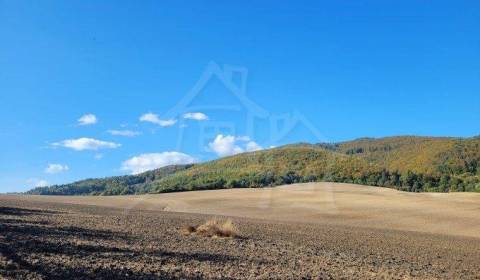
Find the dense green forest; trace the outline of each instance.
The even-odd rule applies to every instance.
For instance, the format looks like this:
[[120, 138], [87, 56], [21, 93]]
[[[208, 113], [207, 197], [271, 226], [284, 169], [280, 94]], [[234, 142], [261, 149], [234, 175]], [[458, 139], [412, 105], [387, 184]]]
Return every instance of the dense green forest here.
[[229, 188], [262, 187], [305, 182], [339, 182], [388, 187], [406, 191], [419, 192], [480, 191], [480, 138], [443, 138], [406, 136], [375, 139], [366, 138], [340, 143], [305, 144], [289, 145], [272, 149], [237, 155], [195, 165], [175, 166], [166, 167], [136, 175], [123, 176], [100, 179], [90, 179], [64, 185], [36, 188], [26, 193], [33, 194], [66, 195], [118, 195]]

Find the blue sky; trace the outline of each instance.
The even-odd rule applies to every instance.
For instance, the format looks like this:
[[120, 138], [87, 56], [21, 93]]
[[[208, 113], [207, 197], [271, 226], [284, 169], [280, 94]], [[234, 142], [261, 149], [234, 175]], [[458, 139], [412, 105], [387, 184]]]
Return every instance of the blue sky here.
[[[366, 136], [375, 137], [394, 135], [471, 136], [480, 134], [480, 5], [478, 1], [262, 1], [236, 1], [87, 1], [0, 1], [0, 192], [22, 191], [36, 185], [64, 183], [84, 178], [133, 173], [170, 163], [203, 161], [239, 152], [298, 142], [342, 141]], [[221, 74], [207, 78], [200, 88], [193, 88], [207, 71], [215, 68]], [[190, 92], [195, 97], [180, 109], [175, 106]], [[256, 116], [250, 128], [247, 120], [250, 113]]]

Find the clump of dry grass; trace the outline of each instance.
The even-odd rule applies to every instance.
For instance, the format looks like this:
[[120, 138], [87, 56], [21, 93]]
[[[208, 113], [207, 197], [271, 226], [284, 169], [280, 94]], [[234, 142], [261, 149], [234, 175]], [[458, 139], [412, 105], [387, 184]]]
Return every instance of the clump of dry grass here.
[[195, 234], [206, 237], [233, 237], [237, 236], [237, 230], [233, 222], [229, 219], [222, 223], [215, 219], [211, 219], [213, 220], [209, 220], [203, 224], [195, 227], [190, 225], [182, 229], [182, 233], [186, 235]]
[[196, 232], [196, 227], [191, 225], [184, 227], [181, 231], [184, 235], [188, 235], [192, 234]]

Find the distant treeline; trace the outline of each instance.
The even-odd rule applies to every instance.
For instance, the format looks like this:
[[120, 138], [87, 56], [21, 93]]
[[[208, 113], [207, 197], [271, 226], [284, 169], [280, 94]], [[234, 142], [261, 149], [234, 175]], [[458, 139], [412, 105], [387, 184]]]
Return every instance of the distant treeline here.
[[44, 187], [38, 187], [27, 192], [27, 194], [50, 195], [122, 195], [140, 193], [147, 193], [150, 191], [145, 188], [149, 183], [159, 180], [164, 177], [179, 171], [187, 169], [194, 165], [179, 165], [169, 166], [135, 175], [116, 176], [112, 177], [92, 179], [88, 179], [69, 184], [59, 185], [55, 185]]

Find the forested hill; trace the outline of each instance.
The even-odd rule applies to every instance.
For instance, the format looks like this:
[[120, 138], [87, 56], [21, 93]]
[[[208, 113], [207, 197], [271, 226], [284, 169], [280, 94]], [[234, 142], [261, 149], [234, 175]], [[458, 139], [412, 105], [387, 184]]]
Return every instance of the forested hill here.
[[247, 187], [261, 187], [295, 183], [321, 181], [340, 182], [389, 187], [406, 191], [427, 191], [436, 192], [459, 191], [480, 191], [480, 138], [444, 138], [404, 136], [375, 139], [364, 138], [346, 142], [329, 144], [304, 144], [290, 145], [262, 151], [241, 154], [195, 165], [171, 166], [135, 175], [86, 180], [64, 185], [36, 188], [26, 193], [33, 194], [66, 195], [111, 195], [153, 193], [194, 190]]
[[131, 194], [136, 192], [141, 193], [145, 193], [149, 191], [144, 188], [150, 183], [159, 180], [166, 176], [182, 170], [188, 169], [194, 165], [177, 165], [169, 166], [154, 170], [149, 171], [136, 175], [117, 176], [104, 178], [90, 179], [83, 180], [69, 184], [48, 186], [49, 187], [38, 187], [27, 192], [27, 194], [56, 195], [118, 195]]
[[332, 151], [363, 158], [372, 163], [374, 163], [389, 170], [397, 170], [403, 173], [410, 171], [417, 173], [437, 175], [458, 175], [465, 174], [468, 176], [477, 174], [480, 158], [480, 137], [468, 138], [451, 138], [403, 136], [404, 137], [392, 137], [375, 139], [371, 138], [364, 138], [341, 143], [323, 146]]

